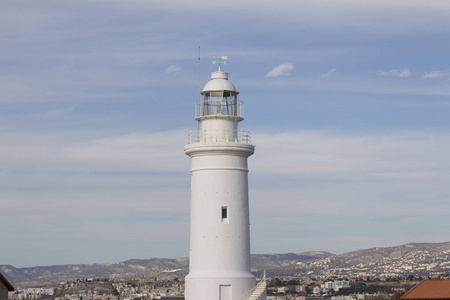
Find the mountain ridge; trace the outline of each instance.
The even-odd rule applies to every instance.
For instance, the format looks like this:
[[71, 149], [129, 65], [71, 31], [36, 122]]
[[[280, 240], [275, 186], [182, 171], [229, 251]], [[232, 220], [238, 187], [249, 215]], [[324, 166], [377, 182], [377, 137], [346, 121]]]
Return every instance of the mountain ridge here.
[[[417, 274], [427, 276], [450, 271], [450, 242], [441, 243], [409, 243], [401, 246], [385, 247], [379, 247], [357, 250], [337, 255], [324, 251], [311, 251], [299, 253], [269, 254], [251, 254], [251, 271], [257, 275], [266, 269], [269, 276], [296, 276], [303, 277], [324, 276], [354, 277], [363, 276], [406, 276], [410, 274]], [[143, 277], [181, 278], [187, 275], [189, 264], [188, 257], [174, 258], [158, 258], [154, 257], [149, 259], [131, 259], [121, 262], [111, 263], [75, 264], [17, 268], [11, 265], [0, 265], [0, 271], [17, 287], [48, 286], [55, 285], [61, 282], [74, 280], [80, 278], [92, 278], [129, 279]]]

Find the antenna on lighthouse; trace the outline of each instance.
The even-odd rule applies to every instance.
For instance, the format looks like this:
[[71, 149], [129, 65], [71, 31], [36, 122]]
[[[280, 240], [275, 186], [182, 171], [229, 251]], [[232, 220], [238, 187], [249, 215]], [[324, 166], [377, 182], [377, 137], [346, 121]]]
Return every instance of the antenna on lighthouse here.
[[200, 45], [198, 48], [198, 102], [200, 102]]
[[220, 69], [221, 63], [226, 64], [226, 60], [229, 58], [226, 56], [220, 56], [218, 57], [213, 57], [213, 59], [216, 59], [211, 62], [214, 64], [218, 63], [218, 71], [222, 71]]

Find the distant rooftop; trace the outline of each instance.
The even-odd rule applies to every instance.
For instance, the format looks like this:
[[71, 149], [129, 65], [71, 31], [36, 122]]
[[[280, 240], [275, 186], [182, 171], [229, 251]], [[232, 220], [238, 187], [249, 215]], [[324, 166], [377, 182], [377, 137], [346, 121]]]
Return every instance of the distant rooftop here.
[[450, 299], [450, 280], [425, 280], [418, 284], [401, 297], [402, 300], [429, 299]]

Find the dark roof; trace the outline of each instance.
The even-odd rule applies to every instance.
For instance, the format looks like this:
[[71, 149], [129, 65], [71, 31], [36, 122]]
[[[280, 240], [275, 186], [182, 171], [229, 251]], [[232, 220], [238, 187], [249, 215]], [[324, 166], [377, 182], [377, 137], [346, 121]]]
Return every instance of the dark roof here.
[[415, 299], [450, 299], [450, 280], [424, 280], [418, 284], [401, 297], [401, 299], [406, 299], [410, 300]]
[[7, 287], [9, 291], [14, 291], [15, 289], [11, 283], [0, 273], [0, 282], [1, 282]]

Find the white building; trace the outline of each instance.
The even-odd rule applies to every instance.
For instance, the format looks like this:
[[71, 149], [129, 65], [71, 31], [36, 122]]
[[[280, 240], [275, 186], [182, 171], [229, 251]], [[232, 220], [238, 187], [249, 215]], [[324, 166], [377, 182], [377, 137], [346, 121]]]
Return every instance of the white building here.
[[313, 293], [316, 294], [320, 294], [322, 292], [322, 288], [319, 286], [317, 286], [313, 288]]
[[336, 292], [337, 291], [340, 289], [345, 288], [349, 288], [351, 287], [350, 282], [346, 280], [341, 280], [343, 281], [334, 281], [334, 285], [333, 288]]
[[334, 283], [332, 281], [328, 281], [321, 285], [321, 288], [324, 290], [329, 290], [333, 289]]
[[243, 121], [243, 102], [238, 100], [238, 93], [234, 86], [228, 79], [228, 73], [220, 71], [220, 64], [219, 71], [211, 73], [211, 80], [205, 86], [196, 107], [196, 119], [198, 123], [198, 134], [189, 136], [188, 144], [184, 149], [185, 153], [191, 157], [191, 203], [190, 248], [190, 269], [186, 281], [185, 300], [265, 300], [265, 278], [256, 287], [256, 281], [250, 270], [250, 245], [247, 158], [254, 153], [250, 134], [238, 130], [238, 123]]
[[289, 291], [289, 288], [287, 287], [279, 287], [277, 290], [278, 293], [285, 293]]
[[334, 281], [330, 281], [326, 282], [319, 287], [316, 287], [320, 289], [317, 289], [318, 292], [316, 292], [312, 291], [315, 293], [326, 292], [333, 289], [334, 291], [338, 291], [343, 288], [350, 288], [351, 286], [349, 281], [343, 280], [338, 280]]

